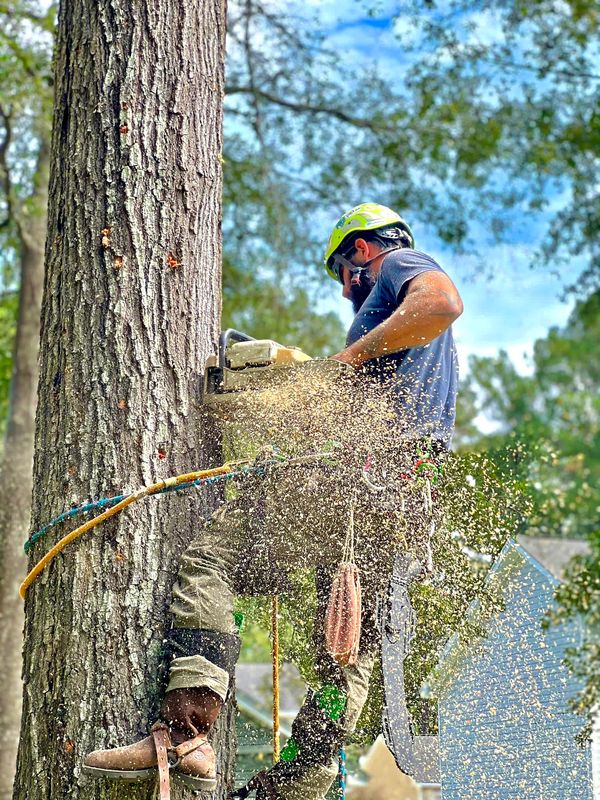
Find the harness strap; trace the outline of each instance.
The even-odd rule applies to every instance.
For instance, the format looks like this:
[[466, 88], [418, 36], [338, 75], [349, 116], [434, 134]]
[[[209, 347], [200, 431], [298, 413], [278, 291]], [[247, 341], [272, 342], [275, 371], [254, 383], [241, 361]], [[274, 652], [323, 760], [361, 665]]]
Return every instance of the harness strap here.
[[171, 742], [169, 734], [168, 727], [162, 723], [159, 722], [154, 724], [151, 732], [156, 750], [159, 782], [160, 800], [170, 800], [170, 783], [169, 768], [168, 751], [171, 747]]

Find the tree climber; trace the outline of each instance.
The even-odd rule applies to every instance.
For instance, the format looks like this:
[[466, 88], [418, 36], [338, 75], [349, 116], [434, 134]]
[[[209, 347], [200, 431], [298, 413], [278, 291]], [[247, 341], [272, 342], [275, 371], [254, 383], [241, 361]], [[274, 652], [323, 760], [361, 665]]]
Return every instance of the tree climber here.
[[347, 212], [338, 222], [331, 235], [325, 257], [327, 272], [343, 284], [343, 297], [351, 300], [356, 315], [348, 333], [346, 349], [331, 357], [358, 368], [363, 367], [367, 373], [392, 383], [397, 397], [400, 423], [406, 427], [410, 438], [429, 436], [444, 447], [448, 446], [454, 426], [458, 368], [450, 324], [462, 313], [463, 305], [456, 287], [432, 257], [413, 249], [414, 241], [409, 227], [396, 213], [381, 205], [366, 202]]
[[[391, 495], [382, 507], [350, 486], [354, 466], [350, 466], [347, 481], [338, 469], [299, 467], [287, 484], [276, 477], [258, 479], [216, 513], [183, 555], [172, 601], [173, 628], [168, 632], [169, 680], [159, 718], [148, 738], [129, 746], [90, 753], [84, 761], [84, 774], [136, 781], [160, 773], [161, 799], [168, 798], [168, 760], [173, 776], [196, 790], [212, 790], [216, 785], [214, 752], [206, 737], [226, 699], [241, 645], [232, 609], [236, 593], [267, 594], [284, 591], [290, 565], [316, 567], [318, 605], [315, 622], [315, 668], [323, 684], [321, 691], [309, 693], [293, 725], [292, 736], [279, 762], [257, 780], [258, 800], [322, 800], [336, 775], [335, 753], [356, 724], [365, 701], [379, 637], [377, 600], [385, 593], [397, 551], [407, 541], [407, 530], [420, 527], [420, 511], [415, 510], [407, 526], [404, 499]], [[395, 426], [402, 431], [406, 446], [394, 455], [398, 474], [411, 465], [422, 442], [439, 452], [448, 447], [453, 430], [457, 384], [457, 365], [450, 325], [462, 312], [462, 302], [451, 280], [431, 257], [415, 250], [411, 230], [398, 214], [381, 205], [366, 202], [343, 215], [332, 232], [324, 259], [328, 274], [343, 284], [343, 296], [351, 300], [356, 314], [347, 337], [347, 348], [331, 357], [356, 367], [358, 376], [381, 382], [394, 396]], [[339, 555], [347, 535], [349, 506], [361, 532], [355, 557], [363, 584], [362, 627], [359, 651], [355, 663], [341, 667], [326, 650], [323, 633], [327, 604]], [[303, 488], [301, 492], [288, 491], [290, 485]]]

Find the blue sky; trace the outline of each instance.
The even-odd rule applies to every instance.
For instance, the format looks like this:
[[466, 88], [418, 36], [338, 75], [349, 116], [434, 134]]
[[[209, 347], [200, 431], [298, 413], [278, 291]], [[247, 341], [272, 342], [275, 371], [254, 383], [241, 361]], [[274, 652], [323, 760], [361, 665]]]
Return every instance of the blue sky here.
[[[541, 217], [533, 221], [526, 218], [515, 231], [515, 245], [488, 244], [483, 230], [475, 234], [475, 245], [483, 256], [491, 276], [477, 276], [473, 264], [443, 248], [432, 233], [421, 227], [414, 230], [419, 248], [433, 255], [457, 283], [465, 304], [465, 312], [454, 328], [462, 369], [466, 371], [469, 354], [494, 355], [502, 348], [508, 351], [519, 371], [528, 372], [528, 356], [536, 339], [545, 336], [551, 326], [564, 324], [573, 306], [573, 300], [560, 300], [564, 285], [574, 283], [584, 263], [572, 263], [569, 276], [552, 275], [548, 268], [534, 270], [529, 267], [530, 260], [541, 240], [545, 220]], [[317, 15], [327, 36], [327, 44], [336, 48], [354, 63], [376, 64], [399, 91], [405, 70], [410, 67], [410, 57], [401, 43], [411, 34], [401, 18], [394, 22], [393, 15], [398, 9], [398, 1], [382, 0], [372, 4], [380, 11], [377, 19], [365, 17], [365, 3], [358, 0], [309, 0], [304, 3], [302, 12]], [[495, 12], [490, 10], [473, 14], [465, 27], [465, 36], [487, 44], [496, 38], [498, 29]], [[335, 307], [347, 324], [352, 316], [350, 305], [341, 300], [338, 288], [326, 307]], [[560, 198], [556, 197], [552, 199], [546, 220]], [[377, 197], [365, 197], [364, 201], [378, 201]], [[279, 5], [289, 7], [289, 3], [282, 0]], [[401, 215], [406, 213], [404, 209], [396, 208]]]

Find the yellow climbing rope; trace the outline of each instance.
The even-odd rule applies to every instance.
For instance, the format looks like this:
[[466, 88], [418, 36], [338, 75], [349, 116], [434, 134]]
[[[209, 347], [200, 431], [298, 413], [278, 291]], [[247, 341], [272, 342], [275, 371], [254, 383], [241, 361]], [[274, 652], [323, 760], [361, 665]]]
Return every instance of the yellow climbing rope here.
[[118, 513], [130, 505], [143, 498], [157, 493], [165, 489], [177, 486], [181, 484], [230, 473], [235, 466], [248, 463], [248, 460], [226, 464], [215, 468], [187, 473], [160, 481], [142, 488], [131, 494], [114, 506], [96, 517], [90, 520], [65, 536], [45, 554], [29, 573], [21, 585], [19, 591], [20, 597], [24, 600], [29, 587], [39, 575], [67, 545], [82, 535]]
[[272, 596], [272, 669], [273, 691], [273, 763], [277, 763], [280, 758], [280, 719], [279, 702], [280, 698], [279, 675], [279, 627], [278, 620], [279, 606], [278, 595]]

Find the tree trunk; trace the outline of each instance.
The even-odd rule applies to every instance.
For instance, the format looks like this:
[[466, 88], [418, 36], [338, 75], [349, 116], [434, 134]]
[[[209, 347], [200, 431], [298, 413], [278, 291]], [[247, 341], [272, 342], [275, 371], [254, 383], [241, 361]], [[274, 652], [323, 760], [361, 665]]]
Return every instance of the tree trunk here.
[[[60, 8], [55, 61], [55, 96], [35, 450], [32, 528], [36, 530], [71, 504], [132, 490], [152, 481], [219, 461], [213, 432], [202, 419], [198, 404], [202, 366], [214, 347], [219, 328], [222, 107], [225, 18], [224, 0], [181, 3], [174, 0], [64, 0]], [[70, 798], [150, 798], [153, 782], [133, 786], [80, 779], [81, 757], [93, 748], [125, 744], [145, 734], [159, 701], [157, 674], [171, 588], [181, 552], [215, 497], [190, 491], [146, 499], [69, 546], [30, 588], [26, 602], [23, 720], [14, 797], [23, 800]], [[221, 756], [218, 798], [224, 798], [232, 770], [231, 705], [217, 726], [216, 747]], [[30, 567], [66, 530], [59, 526], [34, 546]]]
[[0, 663], [0, 720], [0, 800], [8, 800], [12, 795], [21, 711], [21, 664], [23, 617], [22, 603], [18, 595], [19, 582], [25, 577], [26, 563], [23, 548], [29, 525], [31, 504], [32, 476], [41, 298], [43, 284], [49, 149], [47, 141], [41, 140], [36, 172], [36, 186], [29, 200], [32, 211], [25, 230], [20, 224], [20, 291], [11, 383], [11, 393], [4, 447], [0, 469], [0, 652], [2, 656]]

